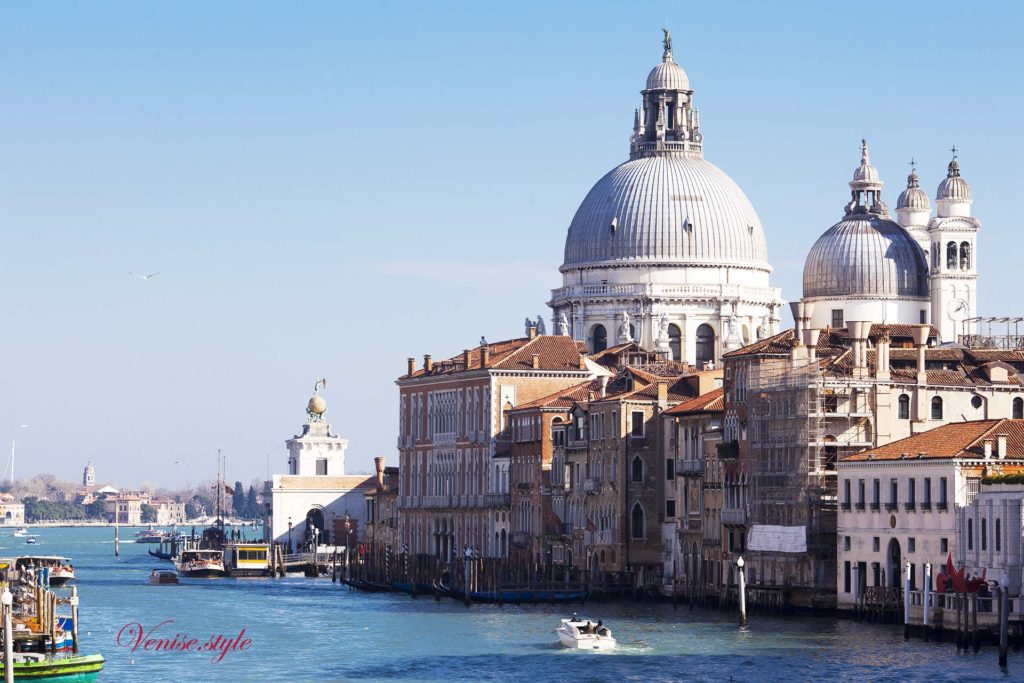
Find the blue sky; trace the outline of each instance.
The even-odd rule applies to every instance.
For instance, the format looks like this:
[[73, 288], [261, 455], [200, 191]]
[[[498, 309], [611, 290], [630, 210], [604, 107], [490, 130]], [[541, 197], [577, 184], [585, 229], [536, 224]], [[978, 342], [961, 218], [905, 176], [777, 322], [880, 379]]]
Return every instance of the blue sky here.
[[[284, 466], [283, 440], [298, 431], [315, 378], [326, 376], [330, 421], [349, 441], [349, 471], [368, 470], [375, 455], [396, 459], [397, 378], [408, 356], [453, 356], [480, 339], [519, 336], [523, 317], [545, 313], [548, 290], [557, 286], [565, 232], [576, 208], [594, 181], [626, 158], [633, 114], [647, 73], [660, 58], [660, 28], [667, 20], [701, 112], [707, 158], [731, 175], [750, 197], [766, 228], [774, 281], [787, 299], [799, 296], [803, 256], [820, 233], [841, 217], [861, 137], [867, 137], [892, 206], [915, 157], [924, 187], [933, 194], [956, 143], [984, 227], [979, 239], [980, 313], [1018, 315], [1019, 199], [1024, 193], [1021, 70], [1024, 64], [1021, 5], [1011, 3], [900, 2], [534, 3], [8, 3], [0, 7], [0, 330], [0, 442], [18, 438], [18, 476], [47, 471], [75, 479], [88, 459], [96, 463], [100, 480], [178, 484], [214, 476], [217, 447], [227, 454], [230, 479], [248, 480]], [[128, 276], [128, 271], [163, 273], [147, 283]]]

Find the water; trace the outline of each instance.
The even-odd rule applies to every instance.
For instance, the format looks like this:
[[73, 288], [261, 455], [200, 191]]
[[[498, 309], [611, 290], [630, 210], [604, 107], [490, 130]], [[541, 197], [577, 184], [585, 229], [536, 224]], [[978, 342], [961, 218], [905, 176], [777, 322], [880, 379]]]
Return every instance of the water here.
[[[751, 618], [749, 628], [738, 629], [736, 617], [711, 610], [673, 610], [669, 604], [587, 604], [581, 615], [606, 621], [620, 644], [613, 653], [578, 653], [559, 649], [553, 629], [575, 606], [464, 606], [453, 601], [401, 595], [356, 593], [324, 579], [194, 579], [175, 586], [152, 586], [146, 581], [152, 568], [170, 566], [148, 556], [149, 545], [122, 542], [120, 559], [113, 558], [113, 530], [108, 528], [36, 529], [40, 543], [33, 547], [7, 535], [0, 536], [0, 556], [30, 553], [64, 554], [73, 557], [81, 599], [81, 650], [101, 653], [109, 660], [100, 680], [115, 681], [365, 681], [482, 681], [532, 678], [537, 681], [636, 681], [669, 680], [718, 681], [977, 681], [1024, 680], [1024, 655], [1011, 653], [1007, 672], [997, 668], [995, 648], [987, 647], [979, 654], [957, 654], [955, 645], [903, 641], [901, 627], [867, 625], [829, 618]], [[156, 632], [166, 638], [180, 632], [205, 642], [218, 633], [233, 639], [243, 630], [252, 643], [245, 651], [229, 652], [216, 664], [210, 652], [148, 652], [118, 645], [118, 634], [126, 624], [138, 623], [148, 630], [165, 620], [174, 620]], [[130, 644], [125, 631], [120, 642]]]

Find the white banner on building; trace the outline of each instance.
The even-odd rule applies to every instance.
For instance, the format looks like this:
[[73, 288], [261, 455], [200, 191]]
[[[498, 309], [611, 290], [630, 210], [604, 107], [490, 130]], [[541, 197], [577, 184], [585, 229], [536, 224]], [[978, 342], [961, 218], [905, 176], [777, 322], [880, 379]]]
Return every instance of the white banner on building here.
[[758, 551], [795, 553], [806, 553], [806, 526], [753, 525], [750, 529], [747, 546], [749, 550]]

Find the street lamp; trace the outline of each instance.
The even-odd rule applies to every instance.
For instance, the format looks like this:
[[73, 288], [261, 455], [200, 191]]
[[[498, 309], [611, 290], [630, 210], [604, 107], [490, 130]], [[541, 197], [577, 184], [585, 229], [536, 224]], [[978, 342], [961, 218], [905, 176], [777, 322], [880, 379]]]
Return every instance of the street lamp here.
[[739, 602], [741, 618], [741, 626], [746, 626], [747, 622], [746, 614], [745, 583], [744, 560], [742, 556], [737, 558], [736, 564], [738, 568], [739, 578]]
[[289, 518], [288, 523], [288, 553], [291, 554], [292, 552], [292, 530], [293, 524], [290, 516]]

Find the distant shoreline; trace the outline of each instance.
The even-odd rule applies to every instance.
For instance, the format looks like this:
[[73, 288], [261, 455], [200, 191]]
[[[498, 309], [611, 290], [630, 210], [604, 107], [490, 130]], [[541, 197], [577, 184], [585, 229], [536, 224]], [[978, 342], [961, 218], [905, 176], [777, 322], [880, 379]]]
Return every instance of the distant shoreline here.
[[[92, 527], [116, 527], [128, 529], [147, 529], [151, 527], [155, 529], [168, 529], [174, 525], [138, 524], [118, 524], [102, 521], [72, 521], [57, 521], [27, 522], [22, 525], [0, 525], [0, 532], [7, 530], [15, 530], [22, 527], [29, 528]], [[198, 528], [212, 525], [214, 520], [203, 519], [191, 521], [176, 525], [181, 529], [194, 526]], [[223, 525], [231, 527], [252, 527], [252, 522], [232, 520], [225, 520]]]

